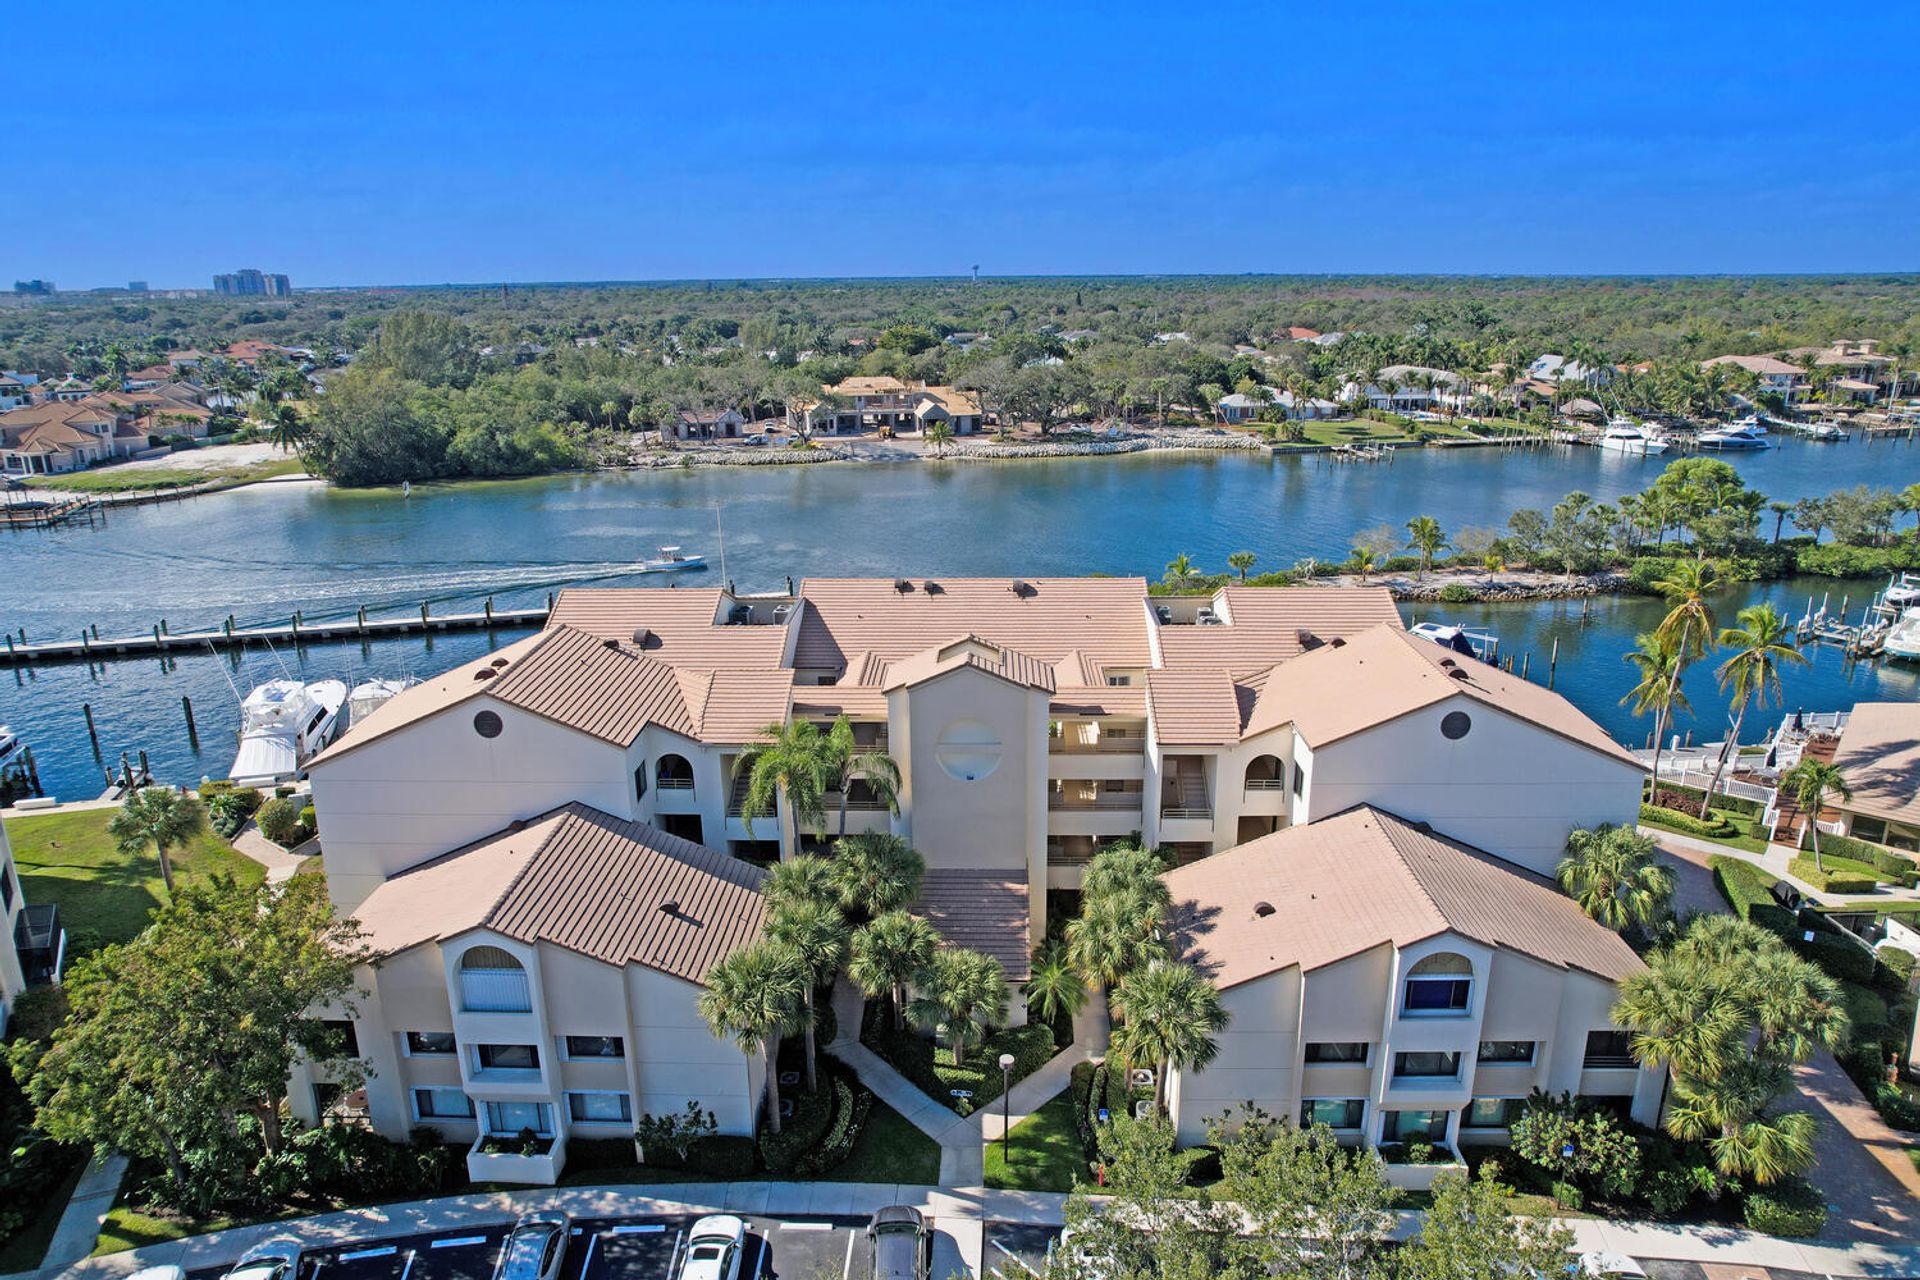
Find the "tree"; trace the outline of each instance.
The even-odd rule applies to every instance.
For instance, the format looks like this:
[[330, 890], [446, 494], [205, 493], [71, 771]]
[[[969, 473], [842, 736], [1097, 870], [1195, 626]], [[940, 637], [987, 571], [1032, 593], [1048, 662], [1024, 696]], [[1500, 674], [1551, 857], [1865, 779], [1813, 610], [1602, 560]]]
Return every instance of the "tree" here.
[[1407, 547], [1418, 551], [1421, 558], [1421, 571], [1423, 576], [1431, 571], [1433, 560], [1437, 553], [1448, 544], [1439, 522], [1431, 516], [1415, 516], [1407, 525], [1410, 537]]
[[1128, 978], [1114, 995], [1113, 1008], [1122, 1021], [1113, 1036], [1113, 1049], [1127, 1064], [1152, 1063], [1155, 1068], [1155, 1110], [1164, 1114], [1168, 1071], [1174, 1068], [1204, 1068], [1219, 1052], [1215, 1036], [1227, 1026], [1228, 1015], [1213, 984], [1188, 964], [1159, 958]]
[[1630, 703], [1634, 715], [1654, 714], [1652, 777], [1652, 794], [1657, 795], [1659, 763], [1669, 720], [1676, 711], [1691, 711], [1690, 702], [1678, 686], [1678, 676], [1682, 665], [1676, 653], [1657, 633], [1646, 633], [1637, 637], [1637, 648], [1622, 656], [1638, 671], [1639, 680], [1620, 701], [1623, 706]]
[[735, 760], [731, 777], [748, 777], [748, 787], [740, 809], [746, 831], [752, 836], [754, 819], [773, 811], [778, 802], [794, 823], [796, 834], [805, 827], [819, 827], [824, 817], [824, 794], [842, 776], [837, 748], [812, 721], [798, 720], [764, 726], [759, 741], [749, 744]]
[[315, 416], [310, 427], [306, 455], [314, 472], [344, 486], [369, 486], [432, 478], [445, 468], [447, 434], [416, 405], [417, 384], [408, 382], [391, 368], [357, 364], [329, 380], [327, 394], [317, 398]]
[[837, 909], [820, 902], [796, 901], [783, 903], [768, 914], [765, 930], [766, 940], [791, 952], [804, 970], [803, 1001], [806, 1090], [810, 1093], [817, 1090], [816, 1066], [817, 1058], [814, 990], [831, 982], [848, 955], [849, 938], [847, 925]]
[[1790, 1064], [1808, 1059], [1817, 1049], [1835, 1050], [1846, 1042], [1849, 1026], [1840, 985], [1819, 967], [1793, 954], [1774, 934], [1736, 917], [1716, 914], [1697, 917], [1679, 940], [1648, 955], [1646, 969], [1623, 980], [1613, 1014], [1616, 1023], [1632, 1031], [1633, 1054], [1644, 1065], [1668, 1068], [1674, 1093], [1666, 1118], [1667, 1131], [1686, 1141], [1706, 1140], [1719, 1172], [1765, 1185], [1800, 1171], [1812, 1164], [1816, 1118], [1804, 1111], [1776, 1112], [1774, 1102], [1791, 1087]]
[[762, 884], [762, 895], [769, 911], [776, 911], [788, 905], [801, 904], [816, 904], [837, 907], [840, 899], [841, 881], [830, 859], [803, 853], [782, 861], [772, 867]]
[[1805, 755], [1781, 776], [1780, 784], [1792, 793], [1797, 804], [1806, 815], [1817, 869], [1825, 871], [1820, 848], [1818, 823], [1829, 794], [1844, 800], [1852, 799], [1852, 792], [1840, 769], [1833, 764]]
[[1242, 582], [1246, 581], [1249, 572], [1257, 560], [1255, 553], [1243, 550], [1230, 553], [1227, 557], [1228, 566], [1237, 572]]
[[936, 419], [925, 428], [923, 433], [925, 441], [934, 447], [936, 456], [943, 456], [946, 447], [954, 441], [955, 433], [951, 423], [944, 419]]
[[170, 895], [174, 889], [174, 875], [168, 849], [181, 844], [199, 828], [202, 816], [197, 803], [167, 786], [146, 786], [129, 795], [108, 825], [108, 832], [116, 841], [119, 852], [126, 856], [137, 857], [151, 847], [157, 857], [164, 886]]
[[1167, 952], [1162, 929], [1171, 904], [1171, 893], [1160, 876], [1167, 864], [1158, 853], [1128, 843], [1099, 850], [1089, 863], [1083, 878], [1081, 913], [1066, 924], [1065, 937], [1068, 960], [1087, 982], [1111, 988]]
[[1718, 646], [1735, 651], [1716, 670], [1717, 683], [1722, 692], [1731, 691], [1734, 711], [1732, 726], [1718, 754], [1713, 774], [1702, 798], [1700, 816], [1707, 818], [1711, 799], [1737, 746], [1745, 714], [1756, 697], [1764, 707], [1770, 693], [1777, 705], [1781, 698], [1780, 668], [1784, 664], [1804, 664], [1807, 660], [1792, 643], [1793, 626], [1768, 602], [1742, 608], [1736, 615], [1739, 626], [1719, 631]]
[[1187, 554], [1183, 552], [1178, 554], [1167, 564], [1164, 579], [1184, 589], [1195, 577], [1201, 576], [1200, 571]]
[[282, 402], [273, 406], [268, 417], [271, 443], [283, 452], [298, 453], [307, 439], [309, 432], [307, 421], [294, 404]]
[[838, 840], [829, 864], [840, 908], [858, 918], [869, 919], [910, 905], [918, 896], [925, 870], [924, 858], [902, 838], [885, 832], [866, 832]]
[[335, 918], [322, 876], [295, 876], [281, 885], [240, 885], [229, 879], [183, 886], [138, 937], [76, 961], [65, 980], [71, 1012], [27, 1077], [41, 1129], [60, 1141], [91, 1143], [164, 1162], [172, 1200], [196, 1209], [245, 1192], [257, 1160], [281, 1150], [280, 1115], [292, 1069], [301, 1058], [326, 1064], [352, 1088], [359, 1065], [346, 1058], [343, 1039], [323, 1018], [353, 1015], [356, 968], [371, 961], [356, 923]]
[[1432, 1186], [1432, 1202], [1422, 1222], [1420, 1234], [1404, 1244], [1395, 1259], [1394, 1275], [1400, 1280], [1510, 1280], [1514, 1277], [1552, 1277], [1566, 1274], [1573, 1237], [1568, 1229], [1551, 1221], [1509, 1214], [1504, 1191], [1495, 1182], [1470, 1180], [1459, 1172], [1443, 1172]]
[[998, 1023], [1012, 994], [999, 961], [980, 952], [959, 948], [939, 950], [914, 982], [919, 994], [909, 1005], [909, 1016], [918, 1026], [947, 1032], [951, 1048], [952, 1066], [962, 1066], [968, 1045], [990, 1023]]
[[1523, 1111], [1510, 1128], [1511, 1147], [1516, 1155], [1548, 1173], [1555, 1182], [1580, 1183], [1601, 1194], [1617, 1198], [1632, 1194], [1641, 1168], [1640, 1148], [1634, 1137], [1619, 1126], [1612, 1114], [1594, 1105], [1590, 1100], [1565, 1093], [1555, 1096], [1536, 1088], [1526, 1101]]
[[850, 721], [844, 714], [836, 718], [826, 734], [828, 776], [830, 786], [839, 795], [838, 808], [839, 835], [845, 837], [846, 831], [849, 793], [855, 780], [864, 782], [877, 799], [883, 803], [891, 814], [898, 815], [897, 795], [901, 785], [901, 774], [897, 763], [884, 751], [862, 749], [856, 740]]
[[1363, 1145], [1343, 1147], [1325, 1124], [1302, 1127], [1281, 1123], [1254, 1107], [1208, 1121], [1208, 1143], [1218, 1151], [1222, 1174], [1218, 1193], [1246, 1216], [1248, 1229], [1242, 1232], [1261, 1256], [1257, 1275], [1295, 1277], [1299, 1280], [1348, 1280], [1380, 1274], [1385, 1244], [1392, 1226], [1394, 1196], [1380, 1156]]
[[744, 1053], [765, 1055], [766, 1123], [773, 1134], [780, 1131], [780, 1100], [777, 1062], [780, 1039], [802, 1024], [807, 978], [804, 962], [790, 949], [764, 939], [727, 955], [707, 973], [697, 1004], [701, 1016], [716, 1037], [732, 1039]]
[[931, 923], [899, 909], [880, 915], [852, 935], [848, 978], [869, 998], [888, 997], [892, 1024], [896, 1030], [904, 1026], [907, 988], [929, 966], [942, 941]]
[[1658, 860], [1654, 841], [1639, 834], [1635, 827], [1604, 824], [1594, 829], [1575, 829], [1568, 837], [1565, 854], [1556, 871], [1558, 882], [1589, 917], [1618, 933], [1630, 929], [1647, 930], [1668, 914], [1675, 887], [1673, 871]]
[[395, 311], [385, 319], [362, 360], [371, 368], [391, 370], [401, 378], [430, 385], [449, 384], [465, 386], [479, 366], [471, 331], [459, 321], [441, 313], [416, 310]]
[[1370, 574], [1378, 570], [1378, 563], [1373, 547], [1365, 545], [1357, 545], [1352, 548], [1349, 560], [1349, 564], [1360, 580], [1361, 585], [1365, 585]]
[[1071, 963], [1065, 945], [1056, 938], [1045, 943], [1034, 953], [1029, 981], [1022, 988], [1029, 1010], [1047, 1024], [1076, 1016], [1085, 1005], [1089, 995], [1085, 982]]

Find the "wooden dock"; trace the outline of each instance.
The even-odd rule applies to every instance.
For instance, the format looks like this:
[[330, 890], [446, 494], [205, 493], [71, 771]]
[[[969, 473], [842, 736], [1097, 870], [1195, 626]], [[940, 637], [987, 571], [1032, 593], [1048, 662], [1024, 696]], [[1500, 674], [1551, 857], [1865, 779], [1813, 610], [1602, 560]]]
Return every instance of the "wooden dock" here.
[[296, 612], [285, 624], [251, 627], [236, 626], [231, 616], [219, 629], [172, 633], [163, 621], [144, 634], [101, 638], [93, 628], [73, 640], [27, 642], [22, 636], [7, 635], [0, 665], [18, 667], [42, 663], [83, 661], [91, 663], [132, 656], [242, 649], [250, 643], [299, 645], [348, 642], [453, 631], [534, 628], [544, 625], [553, 606], [550, 596], [547, 605], [513, 610], [494, 610], [490, 600], [482, 612], [433, 615], [427, 602], [416, 613], [398, 617], [370, 618], [363, 609], [350, 618], [308, 623]]

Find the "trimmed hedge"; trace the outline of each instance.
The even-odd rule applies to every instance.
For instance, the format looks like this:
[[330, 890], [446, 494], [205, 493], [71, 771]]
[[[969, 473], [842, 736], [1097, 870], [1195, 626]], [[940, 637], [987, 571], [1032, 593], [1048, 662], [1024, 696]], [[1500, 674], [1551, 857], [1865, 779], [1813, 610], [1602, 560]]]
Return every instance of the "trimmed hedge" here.
[[1754, 864], [1730, 855], [1715, 855], [1708, 859], [1716, 887], [1739, 917], [1784, 937], [1792, 933], [1795, 927], [1794, 913], [1778, 904], [1771, 896], [1772, 877]]
[[837, 1167], [848, 1158], [865, 1125], [873, 1104], [873, 1095], [849, 1076], [846, 1068], [834, 1060], [828, 1068], [821, 1087], [815, 1094], [797, 1093], [794, 1098], [794, 1112], [777, 1135], [763, 1128], [758, 1140], [759, 1154], [769, 1172], [816, 1176]]
[[1827, 1215], [1826, 1204], [1818, 1189], [1801, 1177], [1789, 1177], [1767, 1187], [1753, 1189], [1745, 1193], [1743, 1215], [1748, 1228], [1768, 1234], [1786, 1237], [1811, 1237], [1823, 1228]]
[[1741, 833], [1735, 824], [1723, 817], [1710, 821], [1703, 821], [1695, 815], [1657, 806], [1642, 804], [1640, 811], [1640, 822], [1670, 828], [1677, 831], [1706, 838], [1729, 839]]
[[[1660, 807], [1697, 813], [1698, 804], [1704, 793], [1702, 789], [1673, 783], [1662, 783], [1652, 801]], [[1716, 796], [1711, 808], [1732, 815], [1757, 816], [1763, 812], [1764, 806], [1761, 802], [1722, 793]], [[1735, 762], [1730, 761], [1727, 769], [1730, 774]]]
[[[1920, 887], [1920, 867], [1912, 858], [1890, 849], [1853, 837], [1823, 833], [1820, 839], [1822, 855], [1832, 855], [1872, 867], [1878, 875], [1892, 883], [1907, 887]], [[1808, 842], [1803, 832], [1802, 849], [1808, 848]]]
[[1874, 892], [1879, 882], [1870, 876], [1863, 876], [1857, 872], [1839, 868], [1821, 869], [1811, 857], [1794, 857], [1789, 864], [1790, 874], [1820, 891], [1839, 894], [1861, 894]]

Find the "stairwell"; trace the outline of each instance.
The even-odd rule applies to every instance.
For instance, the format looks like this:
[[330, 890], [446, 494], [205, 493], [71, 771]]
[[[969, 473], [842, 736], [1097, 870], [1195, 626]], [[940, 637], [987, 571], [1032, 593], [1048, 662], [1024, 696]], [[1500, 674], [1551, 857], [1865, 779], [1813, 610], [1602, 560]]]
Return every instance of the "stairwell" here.
[[[1782, 788], [1779, 794], [1774, 841], [1798, 849], [1803, 841], [1809, 816], [1799, 805], [1797, 800], [1789, 789]], [[1837, 751], [1838, 739], [1832, 736], [1820, 735], [1809, 738], [1800, 758], [1831, 764]]]

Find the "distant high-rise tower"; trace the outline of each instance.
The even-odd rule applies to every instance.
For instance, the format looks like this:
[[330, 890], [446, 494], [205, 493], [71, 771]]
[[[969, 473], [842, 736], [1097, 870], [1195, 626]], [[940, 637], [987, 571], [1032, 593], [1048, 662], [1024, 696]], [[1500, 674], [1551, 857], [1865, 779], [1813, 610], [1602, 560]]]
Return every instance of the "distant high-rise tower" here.
[[42, 295], [51, 295], [56, 291], [53, 282], [41, 279], [16, 280], [13, 287], [15, 294]]
[[134, 280], [129, 282], [127, 287], [129, 292], [149, 292], [149, 283], [144, 280]]
[[278, 273], [263, 273], [257, 269], [247, 268], [231, 273], [216, 274], [213, 278], [215, 292], [222, 295], [255, 296], [259, 295], [284, 297], [291, 295], [292, 289], [287, 275]]

